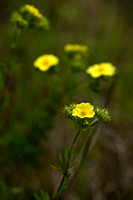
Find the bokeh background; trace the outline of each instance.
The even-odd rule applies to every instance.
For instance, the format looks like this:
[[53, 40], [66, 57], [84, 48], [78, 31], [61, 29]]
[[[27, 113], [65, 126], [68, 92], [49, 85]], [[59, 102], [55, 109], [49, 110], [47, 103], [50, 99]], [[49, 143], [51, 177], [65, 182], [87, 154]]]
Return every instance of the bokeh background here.
[[[36, 70], [33, 66], [33, 61], [39, 56], [46, 53], [52, 53], [60, 58], [59, 71], [59, 75], [66, 77], [69, 66], [64, 51], [64, 45], [68, 43], [73, 43], [86, 44], [89, 48], [89, 56], [86, 67], [92, 64], [103, 62], [111, 62], [117, 67], [118, 75], [116, 83], [108, 107], [111, 113], [112, 117], [111, 123], [107, 126], [102, 127], [101, 131], [96, 143], [91, 151], [88, 155], [84, 164], [79, 171], [77, 175], [64, 194], [60, 199], [79, 200], [118, 200], [133, 200], [133, 92], [133, 17], [132, 13], [133, 7], [133, 1], [131, 0], [70, 0], [44, 0], [32, 1], [18, 0], [6, 0], [0, 2], [0, 91], [0, 200], [30, 200], [35, 199], [34, 194], [41, 188], [50, 193], [57, 187], [61, 174], [54, 171], [49, 165], [54, 164], [59, 165], [58, 158], [58, 153], [64, 151], [65, 146], [69, 144], [76, 129], [75, 125], [65, 118], [62, 112], [62, 108], [73, 101], [80, 102], [87, 101], [99, 106], [103, 106], [104, 96], [108, 89], [109, 83], [103, 83], [105, 90], [100, 94], [95, 93], [87, 89], [79, 88], [75, 90], [71, 87], [72, 79], [77, 81], [80, 86], [88, 78], [84, 72], [77, 73], [65, 80], [68, 88], [67, 95], [62, 92], [64, 83], [60, 83], [55, 75], [46, 74]], [[10, 51], [10, 35], [12, 30], [12, 26], [10, 20], [11, 13], [27, 3], [32, 4], [38, 8], [47, 17], [50, 22], [51, 29], [48, 31], [26, 30], [21, 31], [17, 43], [17, 50], [11, 54]], [[80, 149], [86, 137], [86, 133], [83, 133], [78, 148]]]

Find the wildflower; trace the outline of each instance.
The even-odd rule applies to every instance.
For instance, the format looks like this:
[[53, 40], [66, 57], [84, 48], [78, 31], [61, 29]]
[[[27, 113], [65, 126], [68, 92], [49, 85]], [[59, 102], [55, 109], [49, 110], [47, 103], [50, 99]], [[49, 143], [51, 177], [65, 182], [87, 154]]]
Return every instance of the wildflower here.
[[39, 11], [39, 10], [32, 5], [26, 4], [24, 8], [32, 15], [38, 18], [42, 18], [43, 16]]
[[76, 116], [80, 118], [92, 118], [95, 114], [94, 110], [93, 112], [94, 107], [89, 103], [80, 103], [79, 105], [78, 103], [72, 111], [72, 116]]
[[94, 108], [90, 103], [84, 103], [76, 104], [74, 103], [69, 106], [65, 106], [64, 110], [63, 111], [67, 118], [68, 118], [74, 121], [79, 125], [80, 129], [84, 130], [88, 130], [89, 128], [93, 127], [100, 121], [104, 123], [106, 123], [110, 122], [111, 118], [111, 117], [107, 109], [105, 108], [97, 108], [99, 107]]
[[89, 67], [86, 71], [86, 73], [90, 74], [93, 78], [97, 78], [103, 75], [106, 76], [113, 76], [115, 74], [116, 68], [110, 63], [102, 63], [100, 64], [96, 64], [92, 66]]
[[65, 52], [84, 52], [88, 51], [88, 47], [86, 45], [72, 44], [67, 44], [64, 48]]
[[35, 67], [42, 71], [46, 71], [51, 67], [57, 65], [59, 63], [59, 59], [55, 56], [51, 54], [45, 54], [41, 56], [36, 59], [33, 64], [34, 64], [34, 68]]

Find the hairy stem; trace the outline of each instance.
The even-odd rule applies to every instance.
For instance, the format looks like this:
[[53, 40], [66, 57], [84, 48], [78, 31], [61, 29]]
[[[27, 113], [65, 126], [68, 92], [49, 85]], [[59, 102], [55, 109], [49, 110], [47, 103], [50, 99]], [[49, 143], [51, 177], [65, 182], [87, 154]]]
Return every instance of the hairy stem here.
[[58, 188], [56, 192], [57, 192], [57, 196], [53, 198], [53, 200], [57, 200], [60, 194], [59, 193], [64, 183], [66, 177], [68, 173], [71, 160], [71, 155], [74, 149], [76, 142], [81, 130], [79, 129], [81, 128], [79, 128], [76, 133], [74, 137], [70, 146], [69, 154], [68, 155], [66, 169], [65, 170], [62, 178]]

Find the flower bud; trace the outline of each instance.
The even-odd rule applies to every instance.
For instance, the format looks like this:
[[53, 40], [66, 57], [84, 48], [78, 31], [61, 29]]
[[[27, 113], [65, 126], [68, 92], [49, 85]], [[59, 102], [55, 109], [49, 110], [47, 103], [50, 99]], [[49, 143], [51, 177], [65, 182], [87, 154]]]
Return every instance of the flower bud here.
[[99, 119], [99, 121], [103, 121], [101, 122], [106, 123], [110, 122], [111, 118], [111, 115], [110, 117], [109, 112], [106, 108], [102, 109], [97, 107], [96, 109], [95, 107], [95, 117]]
[[27, 28], [28, 26], [28, 21], [24, 20], [23, 18], [19, 13], [15, 12], [11, 15], [11, 16], [10, 20], [13, 25], [17, 26], [17, 28], [24, 29], [22, 28]]

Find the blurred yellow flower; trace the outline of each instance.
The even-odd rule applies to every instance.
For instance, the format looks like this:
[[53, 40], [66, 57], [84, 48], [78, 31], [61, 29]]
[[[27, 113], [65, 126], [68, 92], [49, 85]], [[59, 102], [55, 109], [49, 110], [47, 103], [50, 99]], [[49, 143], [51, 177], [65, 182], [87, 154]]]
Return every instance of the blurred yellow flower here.
[[32, 15], [38, 18], [42, 18], [43, 16], [39, 11], [39, 10], [32, 5], [26, 4], [25, 7], [26, 10]]
[[86, 45], [72, 44], [67, 44], [67, 46], [66, 44], [64, 48], [65, 52], [75, 52], [76, 50], [76, 52], [80, 51], [84, 52], [88, 51], [88, 47]]
[[45, 54], [41, 56], [36, 59], [33, 64], [34, 66], [35, 67], [42, 71], [46, 71], [51, 67], [57, 65], [59, 63], [59, 59], [55, 56], [51, 54]]
[[93, 112], [94, 107], [89, 103], [79, 103], [81, 104], [77, 104], [76, 106], [72, 111], [72, 116], [76, 116], [82, 118], [93, 118], [93, 117], [95, 114], [94, 110]]
[[89, 67], [86, 71], [86, 73], [90, 74], [93, 78], [95, 78], [99, 77], [103, 75], [108, 76], [113, 76], [115, 74], [116, 68], [110, 63], [103, 63], [99, 64], [96, 64], [92, 66]]

